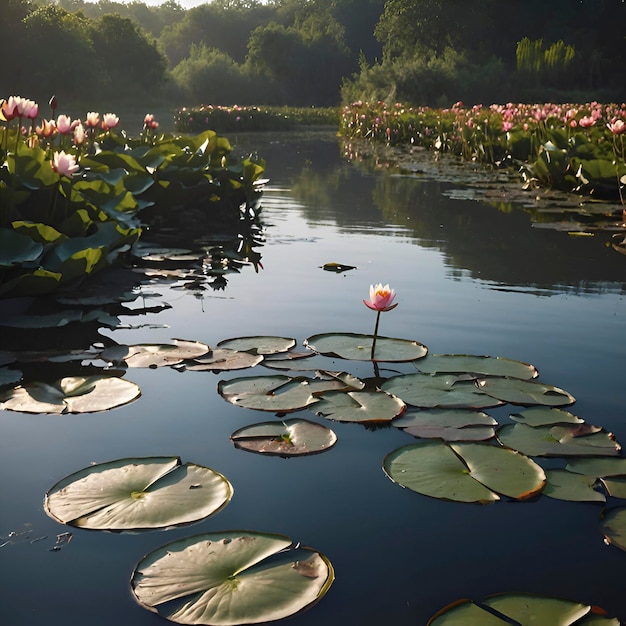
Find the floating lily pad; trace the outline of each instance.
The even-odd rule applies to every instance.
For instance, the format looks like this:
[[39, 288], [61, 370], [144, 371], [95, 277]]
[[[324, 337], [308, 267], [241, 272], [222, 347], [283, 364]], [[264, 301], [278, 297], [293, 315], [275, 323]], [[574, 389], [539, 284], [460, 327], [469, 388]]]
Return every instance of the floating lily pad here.
[[141, 395], [141, 390], [135, 383], [119, 378], [111, 376], [91, 376], [89, 377], [65, 377], [52, 385], [41, 382], [31, 382], [14, 388], [0, 395], [0, 409], [30, 413], [77, 413], [94, 412], [108, 410], [131, 402]]
[[399, 397], [408, 404], [423, 408], [485, 408], [499, 406], [504, 402], [483, 393], [473, 382], [461, 380], [455, 375], [451, 374], [432, 375], [416, 373], [414, 374], [404, 374], [390, 378], [381, 385], [382, 389]]
[[530, 459], [514, 451], [486, 444], [476, 443], [446, 443], [433, 440], [406, 446], [390, 453], [383, 462], [384, 472], [396, 483], [424, 495], [454, 501], [487, 503], [499, 500], [501, 494], [520, 501], [528, 499], [541, 491], [545, 484], [545, 475], [542, 469]]
[[194, 359], [190, 362], [185, 364], [185, 369], [193, 371], [226, 371], [250, 368], [255, 366], [263, 361], [263, 356], [229, 349], [216, 349], [203, 356]]
[[[371, 351], [373, 340], [373, 335], [346, 333], [326, 333], [312, 336], [305, 340], [305, 345], [315, 352], [328, 356], [346, 359], [367, 361], [371, 360]], [[378, 336], [376, 342], [374, 361], [395, 362], [411, 361], [423, 358], [427, 353], [427, 348], [422, 344], [412, 340], [392, 338]]]
[[109, 347], [102, 351], [101, 358], [116, 363], [124, 362], [129, 368], [152, 368], [176, 365], [187, 359], [194, 359], [205, 355], [210, 352], [209, 346], [200, 342], [174, 339], [172, 344], [153, 344], [119, 345]]
[[92, 529], [115, 531], [127, 531], [165, 528], [187, 524], [203, 519], [221, 510], [231, 500], [233, 489], [229, 482], [223, 475], [209, 468], [189, 463], [183, 464], [179, 457], [153, 457], [149, 458], [127, 458], [90, 466], [66, 477], [51, 488], [46, 495], [44, 507], [48, 514], [61, 523]]
[[458, 355], [430, 354], [415, 364], [419, 371], [430, 374], [441, 373], [461, 373], [468, 372], [474, 374], [488, 376], [505, 376], [523, 379], [531, 379], [537, 376], [538, 372], [533, 365], [501, 357], [469, 355]]
[[283, 535], [242, 531], [226, 531], [195, 536], [170, 543], [150, 553], [139, 562], [131, 578], [132, 593], [141, 605], [171, 621], [183, 624], [201, 624], [215, 626], [231, 626], [266, 622], [285, 618], [309, 608], [324, 596], [334, 580], [334, 572], [328, 557], [312, 549], [295, 546], [290, 538]]
[[7, 385], [12, 385], [20, 381], [22, 377], [22, 371], [5, 367], [0, 367], [0, 387]]
[[568, 460], [566, 467], [567, 471], [598, 477], [610, 477], [626, 475], [626, 458], [577, 458]]
[[510, 415], [511, 419], [517, 422], [533, 426], [540, 426], [566, 423], [575, 424], [581, 424], [585, 421], [570, 412], [557, 408], [537, 407], [533, 407], [512, 415]]
[[253, 336], [247, 337], [235, 338], [218, 342], [217, 347], [263, 355], [286, 352], [296, 345], [296, 339], [271, 336]]
[[602, 492], [594, 489], [599, 483], [597, 478], [580, 474], [575, 474], [563, 469], [545, 469], [546, 479], [546, 485], [544, 489], [543, 494], [549, 497], [561, 500], [574, 501], [592, 501], [605, 502], [606, 498]]
[[597, 607], [574, 601], [559, 598], [521, 593], [508, 593], [487, 597], [481, 601], [461, 600], [451, 604], [440, 611], [428, 621], [428, 626], [503, 626], [507, 624], [532, 625], [530, 624], [568, 626], [572, 624], [606, 626], [619, 626], [619, 620], [606, 616], [605, 612]]
[[236, 447], [253, 452], [286, 457], [320, 453], [331, 448], [336, 443], [337, 438], [334, 432], [328, 428], [318, 423], [302, 419], [290, 419], [290, 420], [267, 422], [256, 424], [239, 429], [231, 435], [231, 439]]
[[338, 422], [383, 423], [390, 421], [404, 412], [406, 406], [402, 400], [383, 391], [365, 390], [366, 391], [338, 392], [324, 392], [313, 409], [316, 414]]
[[618, 477], [604, 478], [601, 479], [610, 496], [619, 498], [626, 499], [626, 476], [616, 476]]
[[611, 544], [621, 549], [626, 551], [626, 507], [618, 507], [609, 510], [604, 513], [601, 520], [601, 529], [606, 541]]
[[587, 425], [564, 425], [533, 427], [518, 423], [503, 426], [497, 430], [497, 438], [505, 446], [531, 456], [560, 457], [596, 455], [594, 456], [617, 456], [622, 448], [612, 438], [610, 434], [597, 427], [588, 428]]
[[565, 391], [556, 387], [538, 382], [509, 378], [487, 378], [477, 382], [478, 387], [486, 394], [512, 404], [529, 405], [539, 404], [549, 406], [561, 406], [575, 403], [575, 398]]
[[336, 361], [337, 360], [310, 352], [304, 353], [298, 353], [294, 357], [289, 353], [285, 354], [284, 358], [265, 358], [263, 362], [264, 366], [272, 369], [288, 371], [296, 371], [300, 372], [322, 370], [329, 370], [336, 369]]
[[427, 438], [439, 438], [445, 441], [484, 441], [495, 436], [494, 426], [498, 424], [492, 417], [483, 412], [464, 409], [409, 409], [400, 417], [393, 421], [393, 425], [403, 430], [414, 437]]

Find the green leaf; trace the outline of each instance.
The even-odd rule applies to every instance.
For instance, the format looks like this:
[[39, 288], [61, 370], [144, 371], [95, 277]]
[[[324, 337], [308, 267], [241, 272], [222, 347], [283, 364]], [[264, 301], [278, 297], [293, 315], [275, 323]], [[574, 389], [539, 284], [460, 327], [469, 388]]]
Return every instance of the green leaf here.
[[3, 229], [0, 229], [0, 266], [8, 267], [21, 265], [25, 263], [34, 262], [38, 260], [42, 253], [43, 249], [42, 244], [34, 240], [29, 236], [10, 229]]
[[567, 411], [557, 408], [537, 407], [533, 407], [517, 413], [509, 415], [511, 419], [517, 422], [531, 426], [541, 426], [567, 423], [572, 424], [583, 424], [584, 420]]
[[403, 415], [393, 421], [393, 425], [403, 430], [414, 437], [427, 438], [439, 438], [445, 441], [480, 441], [489, 439], [495, 436], [494, 426], [498, 424], [492, 417], [483, 412], [466, 409], [408, 409]]
[[493, 397], [512, 404], [530, 405], [537, 404], [552, 406], [560, 406], [575, 403], [575, 398], [565, 391], [556, 387], [538, 382], [521, 380], [509, 378], [488, 378], [477, 381], [478, 387], [485, 393]]
[[414, 364], [420, 372], [432, 374], [439, 373], [463, 373], [467, 372], [478, 375], [489, 376], [505, 376], [523, 379], [530, 379], [536, 377], [538, 373], [533, 365], [500, 357], [468, 355], [454, 355], [430, 354]]
[[579, 474], [575, 474], [563, 469], [558, 468], [545, 470], [546, 476], [546, 485], [544, 489], [543, 494], [549, 497], [561, 500], [574, 501], [592, 501], [605, 502], [606, 498], [603, 493], [593, 488], [599, 484], [597, 478]]
[[127, 458], [89, 466], [68, 476], [53, 486], [46, 495], [44, 506], [46, 513], [59, 522], [90, 529], [116, 531], [130, 531], [165, 528], [187, 524], [206, 518], [222, 509], [231, 500], [233, 489], [227, 479], [219, 473], [209, 468], [189, 463], [182, 464], [180, 457], [153, 457], [149, 458]]
[[337, 438], [334, 432], [328, 428], [312, 421], [297, 418], [290, 420], [267, 422], [247, 426], [236, 431], [231, 436], [231, 440], [237, 448], [258, 453], [285, 457], [316, 454], [330, 449], [336, 442]]
[[245, 337], [223, 340], [216, 345], [220, 348], [225, 348], [262, 355], [286, 352], [296, 345], [295, 339], [269, 336], [254, 336], [252, 337]]
[[132, 592], [141, 605], [171, 621], [186, 624], [209, 624], [213, 626], [229, 626], [258, 623], [282, 619], [304, 610], [320, 600], [329, 589], [334, 579], [334, 572], [330, 561], [322, 554], [312, 549], [295, 547], [288, 536], [267, 533], [240, 531], [226, 531], [195, 536], [170, 543], [150, 553], [139, 562], [131, 578]]
[[626, 551], [626, 507], [618, 507], [605, 512], [601, 520], [601, 529], [606, 541], [611, 544], [621, 549]]
[[366, 390], [360, 391], [343, 392], [339, 391], [324, 392], [312, 409], [317, 414], [338, 422], [383, 423], [390, 421], [404, 412], [406, 405], [399, 398], [382, 391]]
[[[367, 361], [371, 360], [371, 349], [373, 341], [373, 335], [368, 335], [348, 333], [326, 333], [312, 336], [305, 340], [304, 344], [316, 352], [328, 356], [346, 359]], [[427, 353], [427, 347], [415, 341], [377, 336], [374, 361], [395, 362], [411, 361], [424, 357]]]
[[193, 359], [185, 364], [185, 369], [192, 371], [229, 371], [254, 367], [264, 360], [263, 355], [257, 355], [230, 349], [216, 349], [203, 356], [193, 358]]
[[577, 458], [568, 460], [566, 467], [567, 471], [598, 477], [606, 477], [626, 475], [626, 458]]
[[151, 344], [119, 345], [109, 347], [101, 352], [101, 359], [115, 363], [125, 363], [128, 368], [152, 368], [176, 365], [187, 359], [192, 359], [206, 355], [210, 352], [210, 347], [202, 342], [174, 339], [172, 344]]

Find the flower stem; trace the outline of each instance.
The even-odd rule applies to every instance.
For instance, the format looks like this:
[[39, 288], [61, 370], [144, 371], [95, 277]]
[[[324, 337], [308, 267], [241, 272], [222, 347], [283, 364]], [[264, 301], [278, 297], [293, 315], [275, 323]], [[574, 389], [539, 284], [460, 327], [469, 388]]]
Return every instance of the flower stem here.
[[374, 360], [374, 355], [377, 337], [380, 317], [381, 311], [377, 311], [377, 315], [376, 320], [372, 344], [370, 358], [372, 360]]

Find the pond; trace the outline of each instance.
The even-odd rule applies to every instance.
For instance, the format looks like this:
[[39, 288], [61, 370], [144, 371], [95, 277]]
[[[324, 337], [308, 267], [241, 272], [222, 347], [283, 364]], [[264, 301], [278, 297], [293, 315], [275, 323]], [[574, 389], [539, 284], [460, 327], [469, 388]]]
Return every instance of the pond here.
[[[149, 626], [167, 622], [136, 604], [128, 584], [135, 565], [145, 554], [170, 541], [214, 530], [253, 530], [282, 533], [327, 555], [337, 576], [326, 596], [309, 610], [284, 621], [292, 626], [405, 625], [425, 624], [434, 613], [455, 600], [516, 591], [560, 596], [600, 606], [626, 621], [625, 553], [604, 542], [599, 526], [601, 504], [561, 501], [543, 496], [527, 502], [503, 501], [488, 505], [465, 504], [426, 497], [395, 485], [381, 469], [386, 454], [417, 439], [394, 427], [372, 428], [327, 420], [307, 410], [295, 414], [331, 427], [338, 437], [337, 445], [321, 454], [289, 459], [254, 454], [235, 448], [229, 438], [236, 429], [273, 418], [273, 414], [237, 407], [217, 395], [217, 381], [247, 375], [276, 373], [260, 366], [241, 372], [176, 371], [172, 368], [130, 369], [125, 377], [141, 386], [141, 398], [125, 406], [99, 413], [45, 415], [0, 411], [2, 438], [0, 501], [0, 603], [4, 623], [14, 626], [87, 624]], [[370, 170], [348, 162], [332, 134], [232, 138], [238, 149], [254, 148], [267, 162], [268, 183], [262, 198], [263, 245], [257, 247], [263, 267], [244, 266], [229, 275], [223, 289], [181, 289], [180, 281], [157, 280], [142, 287], [142, 306], [171, 308], [121, 318], [122, 328], [100, 330], [102, 336], [121, 344], [167, 342], [176, 337], [214, 345], [225, 339], [258, 335], [292, 337], [301, 345], [311, 335], [330, 332], [372, 333], [376, 315], [362, 304], [371, 283], [391, 283], [400, 306], [381, 315], [380, 335], [420, 341], [433, 353], [501, 356], [535, 365], [541, 381], [568, 391], [577, 399], [567, 410], [613, 433], [618, 442], [626, 442], [624, 367], [626, 326], [626, 259], [606, 244], [611, 236], [575, 237], [556, 230], [532, 227], [529, 207], [491, 203], [459, 193], [460, 184]], [[88, 465], [122, 458], [172, 455], [216, 469], [235, 487], [232, 501], [217, 514], [194, 525], [165, 531], [118, 534], [62, 526], [44, 514], [43, 495], [60, 479]], [[504, 424], [518, 408], [507, 405], [485, 411]], [[348, 371], [359, 376], [373, 376], [372, 363], [362, 362]], [[330, 261], [355, 267], [343, 272], [323, 271], [322, 266]], [[380, 364], [381, 376], [391, 376], [404, 366]], [[12, 331], [2, 326], [3, 347]], [[71, 531], [69, 544], [56, 536]]]

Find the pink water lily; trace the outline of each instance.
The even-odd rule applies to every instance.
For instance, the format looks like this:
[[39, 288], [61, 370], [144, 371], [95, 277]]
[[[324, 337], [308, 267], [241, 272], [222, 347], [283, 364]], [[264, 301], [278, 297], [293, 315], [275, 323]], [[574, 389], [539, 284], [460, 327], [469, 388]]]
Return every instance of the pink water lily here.
[[380, 312], [390, 311], [398, 305], [392, 303], [395, 298], [396, 294], [394, 290], [390, 288], [388, 284], [384, 286], [380, 283], [375, 286], [371, 284], [370, 289], [370, 300], [363, 300], [363, 302], [368, 308]]
[[86, 116], [85, 125], [89, 128], [94, 128], [98, 126], [100, 122], [100, 117], [98, 112], [88, 112]]
[[109, 130], [114, 128], [118, 125], [120, 120], [115, 114], [111, 113], [107, 113], [103, 115], [102, 122], [102, 128], [105, 130]]
[[606, 125], [612, 133], [616, 135], [626, 133], [626, 124], [622, 119], [617, 119], [611, 123]]
[[50, 162], [53, 170], [60, 175], [71, 178], [79, 168], [74, 155], [65, 153], [64, 151], [54, 152], [53, 160]]

